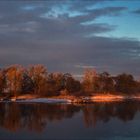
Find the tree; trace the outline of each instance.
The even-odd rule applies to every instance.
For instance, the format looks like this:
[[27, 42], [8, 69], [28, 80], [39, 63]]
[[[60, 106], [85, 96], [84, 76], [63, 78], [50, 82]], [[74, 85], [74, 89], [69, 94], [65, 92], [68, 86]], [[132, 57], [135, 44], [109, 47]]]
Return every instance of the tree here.
[[17, 97], [18, 94], [21, 93], [23, 76], [24, 71], [23, 73], [24, 70], [22, 66], [18, 65], [13, 65], [9, 67], [6, 69], [6, 79], [7, 89], [9, 92], [10, 93]]
[[23, 74], [23, 78], [22, 87], [22, 93], [33, 93], [35, 86], [30, 76], [29, 76], [27, 71], [26, 70]]
[[35, 66], [31, 66], [28, 71], [28, 74], [31, 79], [32, 79], [34, 86], [34, 90], [35, 94], [42, 94], [40, 93], [44, 92], [44, 90], [46, 86], [47, 73], [47, 69], [42, 65], [33, 65]]
[[139, 93], [140, 93], [140, 81], [136, 81], [136, 92]]
[[49, 93], [52, 95], [58, 95], [62, 93], [62, 92], [64, 93], [63, 91], [65, 91], [65, 93], [69, 94], [69, 93], [76, 92], [80, 90], [80, 82], [74, 79], [71, 74], [67, 73], [66, 74], [58, 73], [53, 73], [49, 74], [47, 82], [47, 86], [48, 92]]
[[65, 89], [70, 93], [76, 92], [80, 91], [81, 87], [80, 82], [79, 81], [74, 79], [71, 75], [64, 75], [65, 82], [64, 86], [64, 90]]
[[63, 74], [61, 73], [50, 73], [50, 75], [49, 73], [47, 77], [46, 88], [46, 94], [49, 95], [59, 95], [61, 90], [63, 89], [64, 85], [64, 81]]
[[113, 79], [109, 73], [108, 72], [104, 72], [100, 74], [98, 74], [97, 82], [98, 84], [98, 92], [113, 92], [114, 90], [114, 83]]
[[0, 70], [0, 94], [4, 92], [5, 84], [5, 74], [3, 70]]
[[123, 73], [124, 74], [121, 74], [116, 77], [115, 76], [115, 80], [116, 84], [115, 82], [115, 87], [117, 92], [128, 93], [134, 93], [136, 88], [136, 82], [131, 74], [127, 74]]
[[96, 82], [97, 78], [97, 74], [95, 70], [93, 69], [86, 69], [85, 73], [84, 74], [83, 83], [82, 81], [83, 88], [86, 93], [89, 92], [87, 93], [94, 92], [95, 92], [97, 88], [96, 85], [97, 87]]

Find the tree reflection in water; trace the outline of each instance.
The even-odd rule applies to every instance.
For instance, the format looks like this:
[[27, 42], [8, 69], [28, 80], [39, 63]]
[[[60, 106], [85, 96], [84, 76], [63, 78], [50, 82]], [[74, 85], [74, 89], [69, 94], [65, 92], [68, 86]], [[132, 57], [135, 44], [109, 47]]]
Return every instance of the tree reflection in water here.
[[58, 104], [38, 104], [40, 103], [34, 104], [27, 104], [9, 103], [0, 103], [0, 126], [9, 130], [13, 131], [17, 131], [21, 129], [27, 129], [35, 131], [42, 132], [43, 130], [46, 126], [48, 121], [60, 121], [65, 118], [71, 118], [74, 114], [76, 112], [80, 111], [80, 107], [76, 107], [72, 105]]
[[133, 101], [128, 101], [126, 102], [121, 102], [105, 103], [95, 103], [91, 105], [89, 105], [83, 106], [82, 111], [83, 109], [84, 120], [87, 127], [92, 126], [90, 125], [96, 126], [97, 122], [102, 121], [105, 123], [109, 121], [112, 118], [117, 118], [122, 121], [126, 122], [132, 120], [134, 120], [133, 119], [135, 115], [140, 109], [140, 102]]
[[0, 103], [0, 127], [4, 128], [11, 131], [15, 132], [22, 129], [27, 129], [31, 131], [41, 132], [47, 127], [47, 123], [50, 122], [60, 121], [67, 118], [71, 118], [78, 113], [82, 113], [84, 120], [85, 125], [88, 127], [97, 125], [98, 124], [96, 123], [101, 121], [105, 123], [109, 121], [112, 118], [117, 118], [122, 121], [126, 122], [127, 121], [133, 120], [133, 119], [135, 115], [140, 109], [140, 102], [134, 101], [133, 102], [127, 101], [128, 102], [123, 102], [103, 103], [97, 103], [82, 105], [62, 104], [43, 104], [36, 103], [36, 104], [6, 103]]

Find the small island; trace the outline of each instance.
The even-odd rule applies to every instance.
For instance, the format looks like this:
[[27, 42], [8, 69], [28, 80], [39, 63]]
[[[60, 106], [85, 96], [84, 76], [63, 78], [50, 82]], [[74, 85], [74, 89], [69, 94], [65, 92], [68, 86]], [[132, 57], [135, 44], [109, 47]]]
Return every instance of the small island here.
[[140, 82], [134, 79], [133, 75], [124, 73], [114, 76], [111, 75], [107, 72], [98, 73], [95, 69], [86, 69], [84, 73], [82, 78], [78, 80], [68, 73], [61, 73], [59, 72], [49, 73], [44, 65], [39, 64], [37, 65], [33, 65], [26, 68], [20, 65], [14, 65], [4, 68], [0, 69], [0, 102], [8, 102], [6, 101], [14, 102], [35, 102], [58, 103], [81, 103], [104, 102], [118, 101], [129, 100], [140, 100]]

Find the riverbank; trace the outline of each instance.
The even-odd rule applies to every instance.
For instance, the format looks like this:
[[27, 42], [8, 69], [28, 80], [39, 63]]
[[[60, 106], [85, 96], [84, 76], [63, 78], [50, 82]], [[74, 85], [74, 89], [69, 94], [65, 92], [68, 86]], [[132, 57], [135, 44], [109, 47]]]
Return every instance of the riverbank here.
[[36, 95], [32, 95], [26, 94], [28, 95], [17, 96], [19, 97], [13, 97], [8, 99], [4, 99], [4, 98], [0, 100], [2, 102], [26, 102], [31, 103], [35, 102], [40, 103], [38, 102], [47, 103], [84, 103], [101, 102], [114, 102], [128, 100], [139, 100], [140, 102], [140, 95], [121, 95], [105, 94], [96, 94], [92, 96], [69, 96], [71, 95], [64, 96], [60, 96], [44, 97], [40, 97]]

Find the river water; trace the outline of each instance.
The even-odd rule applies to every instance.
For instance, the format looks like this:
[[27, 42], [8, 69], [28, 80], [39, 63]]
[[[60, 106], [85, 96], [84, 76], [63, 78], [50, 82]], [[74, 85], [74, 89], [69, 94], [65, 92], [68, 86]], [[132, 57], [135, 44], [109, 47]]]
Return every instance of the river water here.
[[10, 139], [14, 140], [18, 139], [26, 140], [30, 139], [34, 140], [43, 139], [54, 139], [58, 140], [63, 139], [73, 139], [80, 140], [78, 139], [87, 140], [140, 140], [140, 101], [126, 101], [124, 102], [101, 103], [83, 104], [57, 104], [35, 103], [0, 103], [0, 139], [4, 139], [8, 140]]

